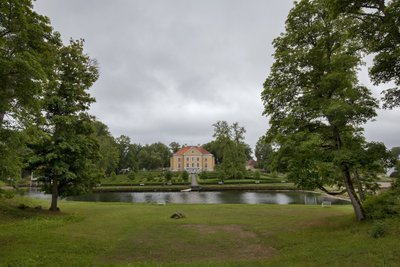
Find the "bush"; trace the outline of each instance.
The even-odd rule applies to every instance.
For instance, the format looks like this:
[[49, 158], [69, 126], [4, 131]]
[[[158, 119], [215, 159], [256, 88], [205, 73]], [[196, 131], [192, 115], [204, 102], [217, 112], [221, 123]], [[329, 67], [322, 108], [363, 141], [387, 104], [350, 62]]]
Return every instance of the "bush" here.
[[394, 188], [382, 193], [377, 196], [371, 197], [366, 200], [364, 204], [365, 211], [367, 218], [372, 219], [380, 219], [400, 216], [400, 191], [398, 188]]
[[384, 237], [387, 233], [388, 232], [388, 228], [387, 225], [382, 222], [377, 222], [373, 227], [370, 233], [371, 237], [375, 238], [380, 238]]
[[0, 197], [5, 197], [3, 198], [9, 199], [13, 198], [15, 195], [15, 191], [13, 190], [4, 190], [0, 189]]
[[203, 180], [206, 180], [208, 177], [207, 173], [203, 171], [204, 172], [199, 173], [199, 178]]
[[260, 172], [258, 170], [254, 171], [254, 172], [253, 176], [254, 174], [254, 179], [259, 180], [260, 178]]
[[135, 172], [131, 171], [132, 172], [129, 172], [127, 176], [129, 178], [127, 179], [133, 180], [137, 177], [136, 176]]
[[183, 171], [181, 174], [181, 179], [186, 182], [189, 180], [189, 173], [187, 171]]
[[169, 171], [167, 171], [164, 173], [164, 177], [166, 181], [171, 181], [172, 177], [172, 175], [171, 171], [167, 170]]
[[110, 176], [110, 177], [112, 180], [116, 180], [117, 176], [115, 172], [112, 172]]

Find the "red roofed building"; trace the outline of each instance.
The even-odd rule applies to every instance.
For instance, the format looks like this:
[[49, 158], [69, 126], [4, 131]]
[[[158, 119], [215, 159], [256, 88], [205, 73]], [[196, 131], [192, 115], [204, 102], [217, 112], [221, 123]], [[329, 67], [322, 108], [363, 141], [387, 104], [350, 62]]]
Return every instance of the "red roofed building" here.
[[213, 171], [215, 166], [215, 159], [213, 155], [209, 152], [203, 148], [199, 146], [187, 146], [182, 148], [175, 153], [173, 155], [170, 159], [170, 165], [172, 171], [181, 171], [185, 170], [191, 173], [194, 172], [209, 171]]

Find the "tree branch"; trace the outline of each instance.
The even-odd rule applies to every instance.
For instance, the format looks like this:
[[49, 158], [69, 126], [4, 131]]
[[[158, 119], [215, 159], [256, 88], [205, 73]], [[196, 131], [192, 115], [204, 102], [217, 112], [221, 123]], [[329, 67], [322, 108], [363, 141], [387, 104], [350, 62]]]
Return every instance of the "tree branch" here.
[[346, 192], [348, 191], [345, 189], [339, 192], [331, 192], [329, 191], [321, 185], [317, 183], [317, 187], [324, 192], [329, 195], [341, 195]]

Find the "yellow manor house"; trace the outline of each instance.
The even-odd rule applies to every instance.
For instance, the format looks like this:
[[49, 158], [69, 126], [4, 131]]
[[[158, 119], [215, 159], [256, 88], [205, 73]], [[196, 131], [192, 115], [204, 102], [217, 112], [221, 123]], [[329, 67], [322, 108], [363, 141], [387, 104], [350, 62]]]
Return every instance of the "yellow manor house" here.
[[185, 170], [189, 172], [213, 171], [215, 166], [215, 159], [213, 155], [209, 152], [203, 148], [199, 146], [187, 146], [182, 148], [174, 154], [170, 159], [170, 165], [172, 171], [181, 171]]

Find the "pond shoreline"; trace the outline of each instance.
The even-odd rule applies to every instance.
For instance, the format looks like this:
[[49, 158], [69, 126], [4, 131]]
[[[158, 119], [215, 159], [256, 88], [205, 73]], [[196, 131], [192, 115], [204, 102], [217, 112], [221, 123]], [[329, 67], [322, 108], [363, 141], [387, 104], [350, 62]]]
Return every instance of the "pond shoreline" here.
[[[269, 184], [267, 185], [200, 185], [199, 188], [194, 188], [193, 191], [199, 191], [203, 192], [208, 191], [266, 191], [264, 190], [273, 191], [280, 191], [284, 190], [291, 191], [296, 191], [300, 190], [292, 184]], [[138, 186], [123, 185], [119, 186], [102, 186], [94, 188], [92, 192], [178, 192], [185, 189], [191, 188], [190, 185], [150, 186]]]

